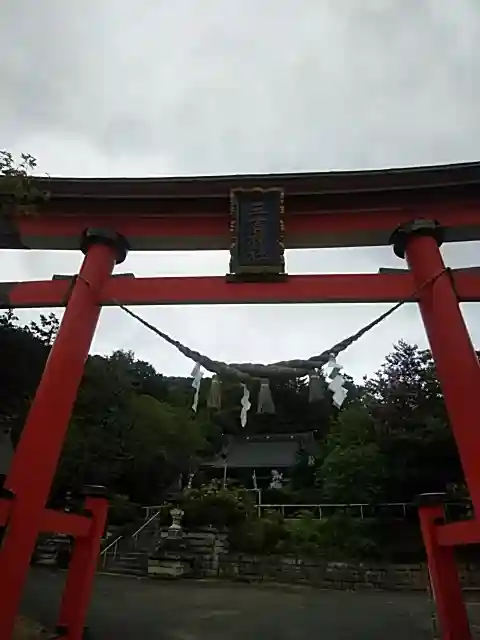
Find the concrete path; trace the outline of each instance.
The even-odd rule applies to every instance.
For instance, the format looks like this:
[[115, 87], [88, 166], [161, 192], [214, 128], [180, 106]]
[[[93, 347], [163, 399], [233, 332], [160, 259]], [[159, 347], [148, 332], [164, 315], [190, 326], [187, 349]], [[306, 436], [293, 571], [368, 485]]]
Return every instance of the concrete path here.
[[[239, 584], [202, 582], [159, 583], [150, 580], [100, 575], [97, 579], [88, 622], [92, 640], [151, 640], [303, 640], [308, 638], [326, 640], [423, 640], [432, 638], [431, 606], [425, 594], [323, 591], [306, 588], [282, 586], [260, 586]], [[56, 612], [65, 574], [36, 569], [32, 573], [24, 596], [23, 612], [50, 626], [55, 622]], [[480, 605], [475, 612], [480, 619]]]

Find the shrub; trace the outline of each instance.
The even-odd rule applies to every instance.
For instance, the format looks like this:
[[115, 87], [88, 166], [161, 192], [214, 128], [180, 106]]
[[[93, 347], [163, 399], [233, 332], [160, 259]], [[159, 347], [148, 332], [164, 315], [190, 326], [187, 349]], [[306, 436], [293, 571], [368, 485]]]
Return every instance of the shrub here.
[[181, 507], [184, 511], [184, 523], [186, 527], [202, 526], [229, 527], [237, 525], [254, 516], [254, 502], [251, 494], [242, 488], [225, 487], [217, 480], [201, 487], [184, 490], [180, 503]]
[[[315, 548], [322, 554], [334, 559], [359, 559], [376, 557], [378, 552], [371, 521], [361, 520], [342, 513], [338, 513], [323, 520], [314, 520], [311, 516], [297, 520], [297, 527], [290, 539], [295, 543], [300, 552], [303, 547], [308, 553]], [[310, 537], [306, 535], [309, 531], [313, 532]]]
[[277, 553], [322, 557], [333, 560], [377, 558], [378, 551], [371, 523], [352, 518], [344, 514], [339, 514], [323, 520], [316, 519], [309, 511], [299, 512], [298, 518], [286, 520], [277, 512], [268, 512], [261, 517], [249, 520], [230, 530], [230, 544], [233, 551], [262, 554]]
[[275, 511], [264, 513], [263, 517], [250, 519], [233, 528], [229, 532], [229, 536], [230, 550], [256, 554], [264, 554], [273, 553], [282, 549], [288, 537], [288, 532], [282, 515]]
[[140, 506], [132, 502], [125, 496], [117, 494], [111, 498], [108, 513], [108, 522], [109, 526], [124, 526], [135, 522], [141, 514], [141, 510]]

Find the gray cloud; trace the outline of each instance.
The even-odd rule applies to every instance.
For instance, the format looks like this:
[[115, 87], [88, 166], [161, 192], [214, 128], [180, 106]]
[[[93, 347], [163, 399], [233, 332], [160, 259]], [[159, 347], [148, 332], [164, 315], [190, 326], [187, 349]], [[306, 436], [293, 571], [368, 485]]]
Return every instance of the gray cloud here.
[[[57, 0], [3, 0], [0, 33], [2, 44], [0, 116], [0, 147], [33, 153], [40, 161], [40, 169], [54, 175], [155, 175], [326, 170], [426, 164], [479, 159], [480, 127], [478, 116], [480, 57], [480, 6], [476, 0], [350, 0], [317, 2], [313, 0], [211, 0], [147, 1], [102, 0], [68, 3]], [[384, 308], [380, 306], [232, 307], [144, 309], [145, 316], [191, 346], [225, 360], [253, 359], [263, 361], [312, 355], [366, 323]], [[118, 347], [131, 348], [167, 373], [188, 373], [190, 364], [117, 310], [105, 310], [93, 350], [105, 352]], [[393, 342], [401, 337], [426, 344], [417, 309], [410, 305], [345, 354], [346, 367], [357, 376], [376, 368]], [[375, 272], [379, 266], [401, 266], [389, 248], [374, 249], [289, 252], [289, 272]], [[129, 256], [124, 268], [139, 275], [224, 274], [229, 256], [204, 252], [195, 254], [138, 254]], [[54, 272], [74, 272], [82, 258], [76, 254], [3, 253], [1, 257], [3, 279], [49, 278]], [[465, 266], [478, 262], [478, 245], [444, 248], [450, 265]], [[475, 304], [465, 307], [474, 338], [480, 341]]]

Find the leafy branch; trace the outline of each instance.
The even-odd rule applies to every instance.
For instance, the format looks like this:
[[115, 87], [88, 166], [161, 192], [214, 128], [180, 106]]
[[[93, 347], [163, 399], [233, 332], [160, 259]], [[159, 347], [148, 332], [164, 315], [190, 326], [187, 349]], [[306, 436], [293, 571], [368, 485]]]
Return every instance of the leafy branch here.
[[0, 215], [33, 215], [36, 211], [36, 205], [39, 200], [46, 200], [48, 197], [48, 193], [41, 190], [36, 186], [32, 174], [37, 165], [37, 160], [30, 154], [22, 153], [18, 162], [11, 153], [4, 150], [0, 150]]

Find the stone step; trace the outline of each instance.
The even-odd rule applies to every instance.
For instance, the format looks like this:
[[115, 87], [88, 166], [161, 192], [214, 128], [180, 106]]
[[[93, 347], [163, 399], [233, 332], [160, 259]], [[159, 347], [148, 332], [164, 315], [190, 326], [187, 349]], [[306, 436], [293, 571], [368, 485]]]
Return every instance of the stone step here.
[[147, 570], [140, 567], [129, 566], [123, 566], [115, 564], [108, 564], [105, 566], [100, 568], [99, 571], [101, 573], [111, 573], [121, 575], [136, 576], [141, 577], [147, 575]]
[[104, 572], [108, 572], [129, 575], [137, 575], [139, 576], [147, 574], [147, 556], [144, 554], [132, 554], [128, 555], [119, 555], [107, 558], [106, 561], [101, 564], [99, 570]]
[[144, 552], [140, 551], [132, 551], [128, 552], [121, 552], [117, 554], [116, 558], [123, 559], [121, 560], [126, 560], [139, 561], [144, 559], [146, 555]]
[[138, 559], [132, 558], [117, 557], [117, 558], [111, 560], [110, 562], [111, 564], [115, 564], [121, 566], [141, 566], [142, 564]]

